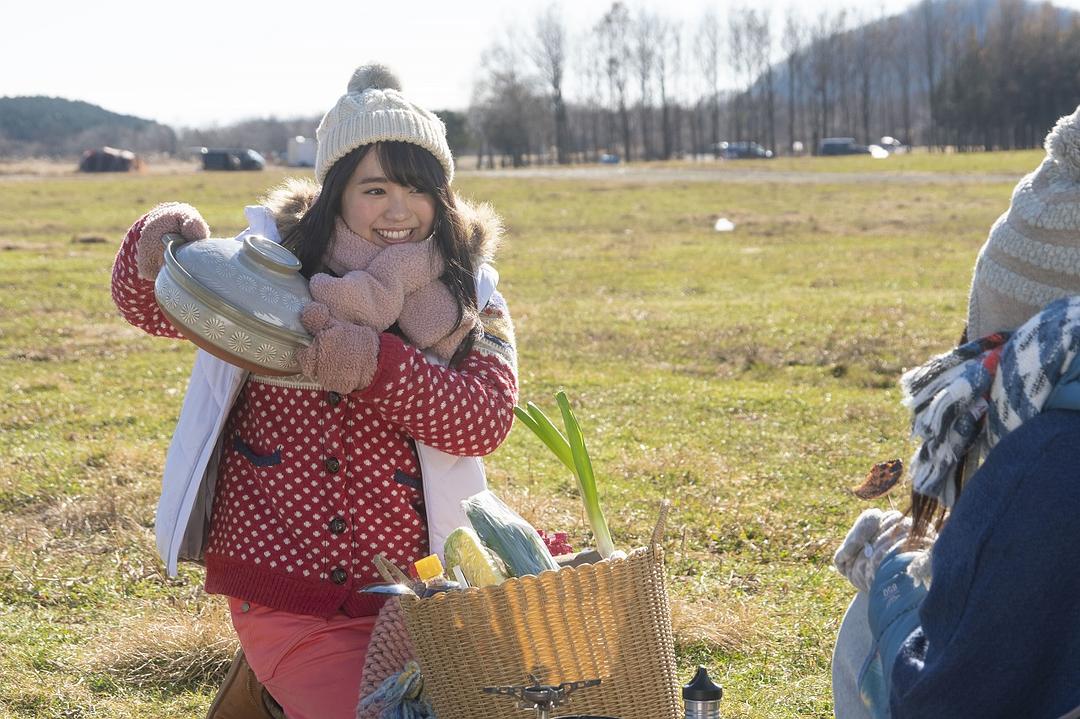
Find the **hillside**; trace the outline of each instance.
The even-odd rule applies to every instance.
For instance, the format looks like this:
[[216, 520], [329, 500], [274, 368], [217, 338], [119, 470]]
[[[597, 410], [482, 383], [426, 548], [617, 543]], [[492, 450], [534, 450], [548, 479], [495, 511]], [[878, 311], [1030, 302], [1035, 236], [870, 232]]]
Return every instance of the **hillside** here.
[[158, 123], [133, 116], [117, 114], [87, 102], [40, 96], [27, 97], [0, 97], [0, 157], [51, 156], [64, 156], [77, 155], [89, 148], [110, 145], [141, 152], [174, 151], [176, 144], [176, 135], [172, 129]]

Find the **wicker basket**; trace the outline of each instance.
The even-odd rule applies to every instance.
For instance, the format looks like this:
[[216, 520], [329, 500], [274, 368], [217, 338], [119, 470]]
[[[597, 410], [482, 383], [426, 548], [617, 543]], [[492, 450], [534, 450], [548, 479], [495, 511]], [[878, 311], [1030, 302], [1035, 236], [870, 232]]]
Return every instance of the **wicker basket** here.
[[526, 716], [510, 699], [481, 693], [484, 686], [528, 684], [530, 673], [544, 684], [600, 678], [603, 684], [574, 694], [572, 704], [562, 712], [608, 715], [622, 719], [680, 719], [681, 706], [660, 536], [664, 525], [665, 505], [649, 546], [632, 551], [627, 557], [506, 580], [497, 586], [442, 593], [426, 599], [402, 598], [406, 624], [425, 678], [424, 694], [439, 719], [521, 719]]

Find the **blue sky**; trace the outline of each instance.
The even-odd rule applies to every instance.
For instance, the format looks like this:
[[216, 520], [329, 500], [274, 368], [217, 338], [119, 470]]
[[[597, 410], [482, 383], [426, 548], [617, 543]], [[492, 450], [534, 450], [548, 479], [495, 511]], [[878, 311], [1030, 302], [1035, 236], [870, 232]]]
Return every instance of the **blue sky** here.
[[[6, 33], [0, 48], [0, 95], [49, 95], [84, 100], [112, 110], [176, 125], [206, 126], [262, 116], [293, 117], [321, 114], [342, 94], [353, 67], [372, 58], [395, 67], [408, 94], [430, 108], [465, 108], [481, 54], [494, 37], [522, 38], [546, 3], [538, 0], [418, 0], [303, 3], [272, 0], [257, 3], [199, 0], [164, 3], [129, 0], [100, 0], [91, 4], [52, 0], [21, 0], [5, 4], [2, 14]], [[702, 0], [656, 2], [627, 0], [631, 9], [644, 8], [690, 24], [710, 7], [721, 14], [737, 4]], [[899, 12], [912, 4], [912, 0], [854, 0], [843, 2], [798, 2], [811, 17], [823, 9], [848, 8], [868, 18]], [[559, 6], [571, 30], [590, 27], [610, 5], [610, 0], [569, 0]], [[778, 18], [786, 10], [788, 0], [773, 0]], [[1054, 4], [1080, 8], [1080, 0], [1065, 0]]]

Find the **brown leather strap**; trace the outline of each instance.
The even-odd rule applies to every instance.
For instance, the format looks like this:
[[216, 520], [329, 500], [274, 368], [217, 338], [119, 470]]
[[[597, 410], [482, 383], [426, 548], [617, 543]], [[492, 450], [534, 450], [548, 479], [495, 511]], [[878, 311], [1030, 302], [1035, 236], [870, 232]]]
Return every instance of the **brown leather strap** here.
[[284, 713], [258, 680], [241, 650], [236, 655], [208, 711], [206, 719], [284, 719]]

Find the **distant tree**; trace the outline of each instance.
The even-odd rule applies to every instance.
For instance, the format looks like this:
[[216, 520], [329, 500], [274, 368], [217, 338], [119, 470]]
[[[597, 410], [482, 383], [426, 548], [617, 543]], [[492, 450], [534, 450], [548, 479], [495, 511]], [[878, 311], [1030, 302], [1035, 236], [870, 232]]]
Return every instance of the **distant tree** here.
[[541, 131], [535, 119], [542, 115], [541, 108], [545, 104], [534, 83], [523, 70], [521, 58], [512, 44], [496, 42], [481, 55], [481, 78], [475, 87], [470, 116], [481, 139], [492, 151], [501, 154], [509, 165], [517, 167], [527, 164], [531, 150], [536, 148]]
[[803, 22], [794, 8], [789, 6], [785, 16], [783, 36], [783, 48], [786, 55], [787, 90], [787, 126], [788, 142], [787, 149], [791, 152], [793, 144], [797, 140], [798, 124], [798, 105], [797, 101], [803, 68], [803, 46], [805, 33]]
[[641, 134], [643, 156], [645, 160], [653, 160], [655, 155], [652, 145], [650, 115], [652, 108], [651, 83], [657, 56], [657, 48], [659, 19], [655, 14], [642, 10], [633, 23], [633, 39], [631, 51], [633, 66], [637, 73], [639, 84], [639, 126]]
[[[764, 97], [757, 104], [757, 113], [764, 121], [764, 143], [775, 152], [776, 138], [775, 124], [776, 120], [776, 92], [772, 59], [773, 45], [773, 36], [771, 30], [771, 17], [768, 9], [749, 10], [745, 13], [744, 26], [747, 38], [747, 47], [748, 65], [750, 69], [750, 93], [756, 85]], [[754, 135], [760, 138], [762, 133], [760, 129], [756, 129]]]
[[468, 119], [466, 113], [452, 110], [438, 110], [435, 114], [442, 120], [446, 127], [448, 144], [455, 155], [464, 154], [467, 150], [475, 148], [475, 140], [471, 136], [468, 129]]
[[[913, 20], [906, 16], [895, 16], [887, 20], [883, 40], [886, 44], [892, 72], [891, 86], [894, 93], [899, 93], [900, 116], [898, 126], [903, 129], [901, 140], [908, 144], [914, 143], [913, 122], [913, 83], [912, 58], [915, 54], [913, 36]], [[894, 119], [893, 126], [898, 124]]]
[[554, 119], [556, 155], [559, 165], [568, 163], [569, 132], [567, 122], [567, 112], [562, 89], [567, 55], [565, 27], [557, 6], [551, 4], [536, 20], [534, 43], [532, 47], [532, 57], [551, 94], [551, 100]]
[[[719, 153], [718, 145], [720, 141], [720, 111], [719, 106], [720, 98], [719, 77], [722, 46], [721, 27], [719, 18], [710, 7], [700, 18], [696, 39], [696, 53], [699, 59], [710, 112], [710, 140], [714, 153]], [[695, 147], [695, 153], [700, 148]]]
[[597, 29], [604, 43], [605, 61], [609, 83], [609, 94], [615, 104], [619, 122], [619, 133], [621, 137], [625, 160], [630, 161], [632, 154], [632, 142], [627, 94], [630, 51], [629, 41], [631, 22], [629, 11], [623, 2], [615, 2], [600, 20]]
[[752, 61], [749, 46], [750, 41], [747, 32], [748, 9], [741, 8], [733, 11], [728, 23], [727, 46], [728, 58], [737, 87], [743, 87], [745, 82], [746, 92], [738, 91], [734, 94], [731, 118], [733, 123], [730, 129], [731, 139], [738, 141], [744, 140], [744, 122], [747, 112], [746, 106], [752, 83]]
[[854, 70], [857, 81], [859, 115], [859, 124], [863, 142], [871, 143], [873, 135], [871, 129], [872, 113], [876, 89], [875, 85], [881, 53], [881, 34], [877, 26], [860, 22], [858, 28], [853, 31]]
[[681, 65], [681, 40], [679, 28], [674, 22], [656, 17], [657, 24], [656, 31], [656, 68], [661, 107], [661, 158], [670, 159], [675, 151], [676, 136], [680, 132], [676, 104], [672, 102], [673, 91], [668, 89], [673, 85], [673, 78], [678, 75]]
[[830, 135], [832, 127], [832, 114], [835, 91], [833, 86], [839, 73], [840, 53], [840, 34], [846, 21], [844, 11], [839, 11], [835, 14], [823, 9], [819, 13], [810, 30], [810, 41], [808, 62], [811, 84], [814, 95], [814, 117], [812, 139], [813, 152], [817, 153], [820, 140]]
[[584, 40], [577, 47], [576, 56], [585, 96], [583, 118], [586, 125], [582, 132], [588, 138], [585, 144], [586, 161], [596, 161], [601, 148], [610, 150], [612, 142], [611, 136], [605, 138], [603, 134], [604, 104], [604, 91], [606, 72], [604, 57], [603, 40], [597, 32], [590, 32], [585, 35]]

